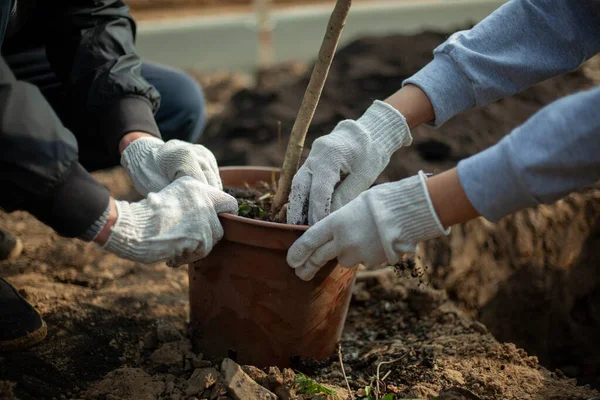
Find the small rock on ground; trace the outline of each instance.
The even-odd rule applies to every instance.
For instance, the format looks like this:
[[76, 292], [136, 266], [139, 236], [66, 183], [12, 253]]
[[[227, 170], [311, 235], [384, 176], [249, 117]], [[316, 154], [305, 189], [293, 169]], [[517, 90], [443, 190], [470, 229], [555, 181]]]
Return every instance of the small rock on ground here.
[[163, 343], [181, 340], [183, 336], [179, 330], [170, 322], [161, 319], [157, 321], [156, 326], [156, 331], [158, 340]]
[[152, 361], [155, 369], [160, 372], [164, 372], [168, 371], [174, 373], [180, 373], [184, 366], [185, 360], [194, 356], [191, 350], [191, 343], [187, 340], [181, 340], [179, 341], [166, 343], [162, 345], [156, 350], [155, 350], [151, 356]]
[[199, 368], [194, 371], [192, 375], [188, 381], [188, 385], [185, 393], [189, 396], [198, 394], [207, 389], [211, 388], [220, 378], [220, 373], [213, 368]]
[[91, 385], [84, 395], [84, 399], [90, 399], [107, 398], [111, 395], [115, 399], [157, 400], [165, 389], [165, 383], [161, 380], [154, 378], [139, 368], [131, 368], [125, 367], [109, 372], [102, 380]]
[[234, 399], [239, 400], [277, 400], [277, 396], [251, 379], [249, 375], [245, 373], [239, 365], [230, 359], [227, 358], [222, 361], [221, 372], [229, 392]]

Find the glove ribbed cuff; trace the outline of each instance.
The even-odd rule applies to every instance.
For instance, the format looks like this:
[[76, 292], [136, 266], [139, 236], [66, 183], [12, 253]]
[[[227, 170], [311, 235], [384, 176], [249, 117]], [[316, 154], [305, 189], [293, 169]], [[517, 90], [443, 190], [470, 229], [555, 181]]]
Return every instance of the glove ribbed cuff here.
[[145, 250], [143, 244], [147, 238], [140, 236], [140, 232], [156, 232], [153, 228], [154, 223], [152, 218], [153, 212], [147, 205], [145, 200], [135, 203], [129, 203], [125, 201], [116, 201], [117, 215], [117, 219], [106, 242], [101, 248], [120, 257], [132, 260], [138, 260], [143, 257]]
[[406, 252], [406, 244], [416, 247], [419, 242], [449, 234], [450, 228], [444, 229], [435, 211], [427, 190], [425, 182], [426, 175], [420, 170], [418, 174], [395, 183], [383, 184], [376, 187], [379, 191], [377, 204], [373, 205], [373, 212], [383, 216], [379, 219], [380, 233], [388, 261], [394, 265], [399, 259], [398, 253]]
[[374, 102], [360, 118], [356, 121], [363, 129], [367, 131], [373, 140], [380, 148], [389, 149], [391, 154], [403, 146], [409, 146], [412, 142], [412, 137], [405, 118], [402, 114], [390, 105], [376, 99]]
[[121, 158], [121, 165], [128, 170], [130, 164], [140, 165], [147, 156], [157, 147], [166, 143], [162, 140], [154, 137], [142, 137], [131, 142], [123, 152]]

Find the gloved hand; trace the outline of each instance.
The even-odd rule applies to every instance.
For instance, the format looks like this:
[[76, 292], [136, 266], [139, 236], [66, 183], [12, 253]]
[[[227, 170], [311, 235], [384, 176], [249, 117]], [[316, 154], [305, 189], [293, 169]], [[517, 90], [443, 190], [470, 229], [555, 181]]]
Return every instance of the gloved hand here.
[[287, 262], [295, 271], [297, 276], [304, 280], [311, 280], [321, 267], [334, 258], [344, 267], [352, 267], [360, 263], [368, 267], [379, 265], [386, 262], [391, 266], [399, 262], [402, 253], [415, 253], [419, 242], [436, 237], [449, 234], [450, 229], [444, 230], [433, 208], [425, 183], [425, 175], [420, 171], [418, 175], [395, 182], [378, 185], [362, 193], [346, 205], [308, 229], [290, 248], [287, 255]]
[[168, 260], [169, 265], [175, 267], [205, 257], [223, 236], [223, 229], [216, 214], [223, 212], [235, 213], [238, 207], [236, 199], [220, 190], [190, 177], [181, 177], [157, 193], [150, 193], [147, 198], [135, 203], [129, 203], [125, 201], [116, 201], [117, 219], [105, 244], [100, 247], [123, 258], [145, 263], [151, 263]]
[[[346, 204], [372, 185], [389, 162], [391, 155], [402, 146], [412, 144], [412, 137], [404, 116], [389, 104], [376, 100], [358, 120], [347, 120], [340, 122], [332, 132], [315, 140], [308, 157], [293, 179], [286, 220], [290, 224], [304, 224], [308, 217], [308, 224], [312, 225]], [[340, 180], [341, 173], [349, 174], [337, 188], [334, 187]]]
[[211, 151], [199, 144], [193, 144], [175, 139], [166, 142], [154, 137], [144, 137], [131, 142], [123, 152], [121, 158], [121, 164], [128, 172], [138, 193], [145, 197], [148, 193], [160, 191], [178, 178], [184, 176], [189, 176], [196, 179], [200, 182], [210, 185], [218, 189], [222, 189], [222, 183], [219, 173], [217, 161]]

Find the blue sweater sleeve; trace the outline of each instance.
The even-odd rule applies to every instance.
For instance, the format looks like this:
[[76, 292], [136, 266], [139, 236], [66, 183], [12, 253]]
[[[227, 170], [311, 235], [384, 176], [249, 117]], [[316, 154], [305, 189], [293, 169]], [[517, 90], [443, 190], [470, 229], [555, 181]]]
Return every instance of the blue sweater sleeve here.
[[597, 107], [600, 102], [600, 86], [559, 99], [546, 106], [495, 145], [458, 163], [459, 178], [468, 197], [477, 211], [488, 220], [495, 221], [522, 208], [551, 203], [573, 191], [600, 180], [600, 115]]
[[486, 105], [502, 97], [519, 92], [536, 83], [557, 75], [576, 69], [585, 61], [600, 51], [600, 0], [511, 0], [504, 4], [471, 29], [455, 33], [434, 50], [434, 59], [421, 70], [404, 82], [419, 86], [428, 96], [434, 108], [435, 118], [433, 125], [440, 126], [453, 116], [469, 108]]
[[[457, 32], [434, 50], [434, 60], [405, 82], [417, 85], [428, 95], [435, 112], [434, 126], [439, 126], [458, 113], [472, 107], [483, 106], [502, 97], [519, 92], [538, 82], [575, 69], [600, 50], [600, 1], [584, 0], [513, 0], [507, 2], [470, 30]], [[517, 210], [543, 203], [551, 203], [571, 192], [594, 182], [600, 178], [600, 113], [596, 112], [600, 100], [600, 88], [594, 88], [556, 101], [545, 107], [494, 146], [459, 163], [458, 168], [459, 178], [469, 199], [481, 215], [493, 222]]]

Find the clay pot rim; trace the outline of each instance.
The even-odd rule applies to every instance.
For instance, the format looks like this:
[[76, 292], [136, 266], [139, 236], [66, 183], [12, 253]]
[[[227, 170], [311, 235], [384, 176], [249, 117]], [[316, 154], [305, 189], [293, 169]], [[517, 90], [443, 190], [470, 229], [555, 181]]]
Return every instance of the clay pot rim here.
[[[298, 225], [279, 223], [252, 219], [228, 213], [218, 213], [219, 217], [245, 224], [264, 227], [266, 228], [290, 230], [304, 232], [310, 227], [307, 225]], [[274, 172], [279, 172], [281, 168], [254, 166], [227, 166], [223, 167], [219, 167], [219, 170], [229, 171], [240, 170], [248, 170]]]

